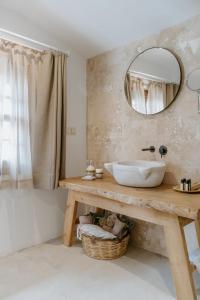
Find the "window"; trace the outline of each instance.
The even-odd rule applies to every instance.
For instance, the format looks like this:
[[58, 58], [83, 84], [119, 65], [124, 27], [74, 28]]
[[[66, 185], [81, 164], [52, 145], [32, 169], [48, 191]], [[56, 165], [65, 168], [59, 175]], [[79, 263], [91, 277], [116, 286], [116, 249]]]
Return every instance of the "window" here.
[[28, 64], [22, 55], [16, 54], [12, 52], [13, 57], [11, 57], [10, 53], [0, 53], [0, 181], [1, 187], [16, 187], [28, 185], [29, 187], [32, 182], [32, 167], [30, 147], [29, 119], [28, 100], [28, 81], [27, 68]]
[[1, 165], [0, 174], [1, 178], [3, 175], [4, 179], [9, 179], [9, 162], [12, 156], [11, 149], [12, 130], [11, 127], [11, 88], [8, 82], [4, 87], [4, 91], [2, 95], [1, 96], [1, 117], [0, 115], [2, 128], [0, 132], [0, 143], [1, 161]]

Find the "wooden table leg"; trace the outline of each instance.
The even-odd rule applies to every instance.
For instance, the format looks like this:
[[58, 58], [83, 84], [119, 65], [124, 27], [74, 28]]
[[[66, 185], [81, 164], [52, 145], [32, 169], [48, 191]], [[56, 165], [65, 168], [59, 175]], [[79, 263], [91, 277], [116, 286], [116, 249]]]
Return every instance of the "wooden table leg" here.
[[76, 220], [77, 210], [78, 206], [78, 202], [75, 200], [73, 191], [69, 190], [68, 194], [68, 198], [66, 208], [65, 216], [64, 231], [64, 244], [67, 246], [71, 246], [73, 241], [74, 229], [75, 224]]
[[196, 229], [197, 239], [199, 247], [200, 247], [200, 220], [195, 220], [195, 225]]
[[183, 226], [181, 224], [179, 217], [175, 216], [171, 216], [169, 220], [164, 227], [167, 248], [173, 276], [176, 289], [177, 297], [178, 300], [196, 300], [197, 298], [196, 294], [193, 280], [192, 276], [186, 242], [184, 232]]

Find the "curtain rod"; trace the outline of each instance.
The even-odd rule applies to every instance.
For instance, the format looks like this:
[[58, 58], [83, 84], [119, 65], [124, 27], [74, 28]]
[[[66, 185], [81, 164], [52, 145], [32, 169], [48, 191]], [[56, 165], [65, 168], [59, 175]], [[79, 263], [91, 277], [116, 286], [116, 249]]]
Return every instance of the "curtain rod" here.
[[0, 33], [8, 34], [9, 35], [20, 39], [37, 45], [47, 48], [51, 50], [58, 51], [63, 53], [68, 56], [70, 55], [70, 52], [68, 51], [64, 51], [60, 49], [55, 47], [38, 41], [24, 36], [10, 31], [6, 30], [2, 28], [0, 28]]
[[133, 76], [146, 80], [154, 81], [170, 84], [178, 84], [175, 82], [173, 82], [161, 77], [152, 75], [146, 73], [134, 71], [129, 71], [130, 74], [133, 74]]

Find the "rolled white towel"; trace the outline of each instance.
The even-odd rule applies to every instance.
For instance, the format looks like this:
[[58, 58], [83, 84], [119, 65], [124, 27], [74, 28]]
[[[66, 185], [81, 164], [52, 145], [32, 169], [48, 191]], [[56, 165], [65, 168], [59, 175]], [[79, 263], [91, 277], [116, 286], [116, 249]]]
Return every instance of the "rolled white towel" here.
[[190, 262], [194, 265], [195, 265], [198, 272], [200, 273], [200, 248], [199, 248], [195, 250], [191, 253], [190, 252], [189, 258]]

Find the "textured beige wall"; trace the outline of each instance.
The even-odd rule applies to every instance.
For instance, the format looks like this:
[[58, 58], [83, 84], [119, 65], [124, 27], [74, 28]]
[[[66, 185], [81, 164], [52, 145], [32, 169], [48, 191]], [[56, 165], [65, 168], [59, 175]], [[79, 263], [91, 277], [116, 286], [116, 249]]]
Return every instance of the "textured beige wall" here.
[[[200, 66], [200, 16], [197, 16], [182, 24], [165, 30], [158, 34], [142, 40], [134, 42], [127, 46], [116, 49], [93, 58], [88, 61], [87, 70], [88, 114], [88, 158], [94, 160], [95, 164], [100, 167], [106, 162], [118, 160], [149, 159], [161, 160], [158, 150], [155, 154], [141, 152], [141, 148], [148, 146], [153, 145], [158, 149], [160, 145], [165, 144], [168, 148], [168, 155], [164, 159], [168, 166], [165, 181], [169, 183], [174, 183], [182, 177], [190, 177], [193, 179], [200, 179], [200, 114], [197, 113], [197, 99], [196, 95], [189, 91], [185, 85], [185, 75], [193, 69]], [[143, 50], [147, 48], [156, 46], [168, 48], [177, 55], [182, 65], [183, 77], [183, 84], [179, 95], [171, 106], [163, 112], [157, 115], [147, 117], [134, 112], [132, 108], [127, 103], [124, 92], [124, 78], [127, 68], [134, 57], [138, 54], [137, 49]], [[138, 224], [135, 236], [135, 240], [136, 244], [150, 250], [154, 249], [155, 252], [165, 253], [165, 247], [162, 237], [163, 233], [161, 229], [156, 227], [145, 224]]]

